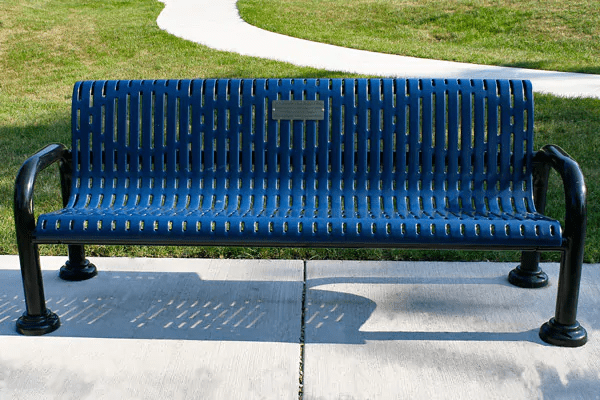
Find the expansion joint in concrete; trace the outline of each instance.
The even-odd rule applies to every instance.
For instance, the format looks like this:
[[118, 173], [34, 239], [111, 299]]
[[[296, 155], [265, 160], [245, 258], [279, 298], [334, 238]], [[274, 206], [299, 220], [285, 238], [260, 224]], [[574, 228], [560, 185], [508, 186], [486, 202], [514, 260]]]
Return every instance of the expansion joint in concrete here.
[[303, 288], [302, 292], [301, 313], [301, 325], [299, 342], [300, 346], [299, 374], [299, 380], [298, 399], [301, 400], [303, 399], [304, 387], [304, 368], [305, 346], [305, 318], [307, 286], [307, 262], [305, 259], [303, 262]]

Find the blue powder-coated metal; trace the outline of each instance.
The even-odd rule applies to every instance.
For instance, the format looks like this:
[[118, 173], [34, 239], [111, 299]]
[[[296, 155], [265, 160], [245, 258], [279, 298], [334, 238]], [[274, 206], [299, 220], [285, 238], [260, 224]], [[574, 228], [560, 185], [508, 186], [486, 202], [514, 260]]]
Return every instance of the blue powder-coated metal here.
[[[199, 80], [79, 82], [74, 88], [72, 150], [60, 144], [49, 145], [25, 161], [15, 181], [15, 226], [24, 288], [26, 311], [16, 322], [18, 332], [29, 335], [49, 334], [60, 326], [60, 318], [46, 307], [38, 247], [40, 243], [68, 243], [70, 256], [58, 276], [73, 281], [93, 278], [98, 269], [86, 259], [84, 244], [162, 244], [288, 246], [332, 246], [509, 249], [522, 249], [521, 263], [507, 277], [513, 285], [532, 288], [547, 285], [548, 277], [539, 267], [539, 250], [561, 251], [561, 260], [555, 316], [540, 328], [540, 338], [554, 345], [576, 347], [587, 343], [587, 332], [576, 319], [587, 220], [586, 189], [582, 170], [566, 152], [551, 144], [533, 152], [533, 97], [530, 82], [513, 80], [290, 79], [282, 80]], [[64, 209], [35, 218], [33, 207], [34, 183], [40, 172], [56, 162], [59, 166]], [[543, 216], [550, 169], [559, 173], [565, 192], [564, 228], [556, 221]]]
[[[325, 79], [237, 79], [79, 82], [73, 90], [72, 177], [70, 196], [65, 209], [39, 216], [34, 236], [38, 243], [111, 243], [330, 246], [467, 247], [558, 248], [563, 244], [560, 223], [536, 212], [532, 192], [533, 124], [533, 97], [530, 82], [513, 80]], [[271, 119], [271, 105], [274, 100], [322, 100], [325, 108], [323, 120]]]

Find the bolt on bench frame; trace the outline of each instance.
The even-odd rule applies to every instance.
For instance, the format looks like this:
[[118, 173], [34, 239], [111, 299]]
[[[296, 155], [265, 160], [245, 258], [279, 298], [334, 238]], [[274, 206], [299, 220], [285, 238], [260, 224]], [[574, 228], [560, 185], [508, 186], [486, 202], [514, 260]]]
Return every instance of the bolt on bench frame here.
[[[539, 251], [560, 251], [562, 255], [555, 317], [541, 327], [540, 338], [551, 344], [574, 347], [584, 345], [588, 336], [576, 319], [586, 226], [586, 190], [580, 166], [559, 147], [550, 145], [533, 151], [533, 94], [530, 82], [515, 80], [371, 79], [201, 79], [179, 80], [86, 81], [75, 84], [72, 103], [72, 149], [59, 144], [50, 145], [25, 161], [17, 177], [15, 188], [15, 222], [27, 310], [17, 323], [19, 333], [37, 336], [59, 328], [59, 317], [46, 308], [38, 249], [39, 244], [68, 244], [69, 259], [59, 274], [65, 280], [83, 280], [96, 276], [96, 267], [85, 258], [84, 244], [369, 247], [522, 250], [521, 264], [509, 274], [509, 282], [522, 287], [543, 287], [549, 279], [539, 267]], [[34, 217], [33, 192], [37, 173], [54, 163], [59, 164], [64, 209]], [[550, 169], [556, 170], [564, 183], [566, 205], [565, 226], [543, 215]]]

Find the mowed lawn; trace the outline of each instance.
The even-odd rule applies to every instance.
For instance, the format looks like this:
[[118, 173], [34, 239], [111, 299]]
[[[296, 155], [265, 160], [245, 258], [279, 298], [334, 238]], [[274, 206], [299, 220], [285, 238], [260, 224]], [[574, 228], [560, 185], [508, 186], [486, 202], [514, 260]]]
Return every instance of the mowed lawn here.
[[296, 37], [343, 46], [392, 54], [475, 63], [600, 74], [600, 1], [578, 0], [563, 1], [559, 0], [417, 0], [240, 0], [237, 5], [244, 20], [261, 28]]
[[[70, 99], [73, 82], [84, 79], [185, 78], [204, 77], [341, 77], [345, 75], [217, 51], [176, 38], [158, 29], [156, 19], [164, 5], [156, 0], [23, 0], [0, 2], [0, 221], [0, 254], [17, 254], [12, 209], [14, 178], [22, 162], [42, 146], [52, 142], [70, 143]], [[391, 53], [473, 62], [600, 73], [600, 53], [598, 35], [598, 1], [572, 2], [561, 8], [557, 1], [519, 2], [500, 2], [357, 0], [343, 2], [335, 0], [241, 0], [239, 6], [244, 18], [267, 29], [331, 43]], [[549, 143], [559, 144], [580, 162], [588, 183], [589, 215], [586, 262], [600, 262], [599, 161], [596, 150], [600, 145], [600, 99], [566, 99], [537, 95], [536, 100], [536, 147]], [[90, 255], [256, 258], [350, 259], [518, 260], [518, 252], [481, 252], [342, 249], [231, 248], [89, 246]], [[57, 170], [52, 168], [44, 172], [36, 184], [36, 213], [58, 209], [61, 205]], [[547, 212], [560, 219], [564, 213], [564, 198], [558, 177], [552, 176]], [[42, 254], [66, 254], [65, 246], [41, 246]], [[544, 258], [558, 260], [557, 254], [547, 253]], [[528, 25], [523, 20], [535, 21]]]

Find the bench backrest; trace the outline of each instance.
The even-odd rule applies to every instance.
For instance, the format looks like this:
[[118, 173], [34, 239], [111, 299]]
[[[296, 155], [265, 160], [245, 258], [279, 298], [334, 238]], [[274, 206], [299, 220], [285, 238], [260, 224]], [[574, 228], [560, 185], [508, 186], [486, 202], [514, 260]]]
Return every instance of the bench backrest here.
[[[414, 208], [417, 212], [433, 212], [444, 203], [446, 209], [500, 212], [507, 208], [519, 212], [531, 211], [531, 163], [533, 152], [533, 97], [530, 83], [526, 81], [488, 80], [364, 79], [200, 79], [196, 80], [126, 81], [89, 81], [76, 83], [72, 102], [74, 189], [98, 194], [94, 201], [131, 205], [133, 193], [138, 203], [175, 207], [181, 204], [177, 192], [196, 193], [205, 197], [229, 193], [263, 195], [259, 202], [282, 201], [280, 196], [293, 196], [285, 202], [312, 203], [319, 193], [331, 193], [330, 205], [356, 209], [356, 200], [341, 198], [335, 194], [354, 192], [357, 199], [370, 194], [370, 204], [364, 204], [364, 212], [377, 214], [380, 202], [389, 197], [413, 199], [393, 206]], [[112, 200], [106, 198], [106, 187], [113, 188]], [[157, 187], [165, 194], [161, 200], [155, 198]], [[415, 204], [414, 193], [420, 193], [421, 204]], [[302, 198], [291, 198], [303, 191]]]

